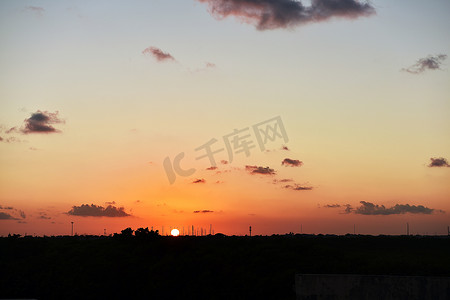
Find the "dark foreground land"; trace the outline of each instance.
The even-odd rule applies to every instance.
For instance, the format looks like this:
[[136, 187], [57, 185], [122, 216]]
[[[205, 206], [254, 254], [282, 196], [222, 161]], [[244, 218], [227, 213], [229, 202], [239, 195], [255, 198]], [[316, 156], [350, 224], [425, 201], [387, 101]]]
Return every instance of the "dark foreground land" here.
[[0, 238], [0, 298], [67, 299], [295, 299], [294, 282], [296, 273], [450, 276], [450, 237], [388, 236], [337, 236], [285, 235], [278, 236], [234, 237], [216, 236], [194, 237], [153, 237], [149, 238], [129, 237], [50, 237]]

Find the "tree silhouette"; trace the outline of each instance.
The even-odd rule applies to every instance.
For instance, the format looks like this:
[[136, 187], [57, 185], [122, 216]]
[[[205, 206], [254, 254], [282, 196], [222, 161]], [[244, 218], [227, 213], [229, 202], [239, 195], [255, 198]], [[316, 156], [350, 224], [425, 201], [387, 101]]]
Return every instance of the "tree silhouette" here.
[[140, 228], [136, 229], [135, 234], [136, 237], [144, 237], [148, 236], [150, 232], [148, 228], [148, 227], [144, 228]]
[[159, 232], [160, 231], [156, 230], [157, 231], [149, 230], [147, 226], [146, 228], [138, 228], [135, 232], [135, 236], [140, 238], [153, 237], [159, 236]]
[[124, 237], [130, 237], [134, 234], [133, 233], [134, 230], [129, 227], [121, 231], [121, 235]]

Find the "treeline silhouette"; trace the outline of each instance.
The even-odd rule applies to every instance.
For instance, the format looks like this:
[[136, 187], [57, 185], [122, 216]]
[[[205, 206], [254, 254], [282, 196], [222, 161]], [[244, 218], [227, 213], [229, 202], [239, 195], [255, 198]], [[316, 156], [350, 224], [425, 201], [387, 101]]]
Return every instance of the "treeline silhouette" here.
[[142, 228], [135, 230], [128, 228], [112, 236], [92, 236], [22, 237], [14, 235], [0, 239], [0, 298], [65, 299], [295, 299], [294, 282], [296, 273], [400, 275], [450, 276], [450, 238], [445, 236], [438, 237], [426, 236], [298, 235], [293, 234], [266, 236], [227, 236], [220, 234], [205, 236], [160, 236], [159, 232]]
[[134, 232], [135, 237], [140, 238], [154, 238], [159, 236], [159, 231], [157, 230], [154, 231], [153, 229], [149, 230], [148, 227], [144, 228], [139, 228], [134, 231], [132, 228], [129, 227], [123, 230], [122, 230], [120, 234], [116, 233], [115, 232], [114, 237], [132, 237]]

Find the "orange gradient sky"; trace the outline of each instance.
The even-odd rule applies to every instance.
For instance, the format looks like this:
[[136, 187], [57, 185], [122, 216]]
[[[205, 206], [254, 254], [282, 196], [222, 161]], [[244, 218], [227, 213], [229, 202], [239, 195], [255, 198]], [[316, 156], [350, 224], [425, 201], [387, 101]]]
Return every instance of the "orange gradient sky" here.
[[[0, 201], [0, 236], [12, 233], [42, 235], [70, 234], [72, 221], [77, 234], [110, 234], [126, 228], [151, 227], [168, 233], [170, 228], [203, 228], [209, 233], [210, 223], [215, 233], [244, 235], [252, 225], [252, 234], [315, 233], [343, 234], [356, 232], [363, 234], [404, 234], [408, 223], [413, 234], [446, 234], [450, 219], [450, 166], [444, 161], [450, 159], [450, 75], [448, 71], [450, 44], [448, 37], [450, 3], [444, 0], [428, 4], [421, 1], [388, 1], [356, 2], [359, 10], [329, 11], [330, 17], [321, 21], [314, 14], [314, 1], [302, 1], [312, 20], [288, 19], [285, 24], [272, 20], [268, 28], [261, 25], [256, 5], [254, 16], [243, 10], [227, 14], [211, 13], [225, 1], [170, 1], [99, 1], [94, 4], [88, 1], [3, 1], [0, 5]], [[207, 170], [210, 165], [208, 158], [195, 160], [205, 152], [194, 150], [214, 138], [213, 150], [225, 147], [223, 136], [249, 127], [247, 140], [254, 143], [248, 155], [234, 152], [234, 160], [224, 165], [221, 160], [231, 161], [226, 151], [216, 154], [217, 170]], [[268, 141], [263, 152], [259, 147], [252, 126], [279, 116], [286, 131], [287, 142], [280, 137]], [[191, 176], [178, 176], [173, 185], [169, 182], [163, 162], [168, 156], [171, 161], [181, 152], [186, 153], [180, 167], [197, 169]], [[253, 173], [246, 166], [269, 167], [272, 174]], [[281, 165], [285, 158], [302, 161], [299, 166]], [[73, 214], [81, 205], [96, 205], [77, 215]], [[266, 5], [269, 15], [276, 8]], [[113, 213], [104, 212], [109, 204]]]

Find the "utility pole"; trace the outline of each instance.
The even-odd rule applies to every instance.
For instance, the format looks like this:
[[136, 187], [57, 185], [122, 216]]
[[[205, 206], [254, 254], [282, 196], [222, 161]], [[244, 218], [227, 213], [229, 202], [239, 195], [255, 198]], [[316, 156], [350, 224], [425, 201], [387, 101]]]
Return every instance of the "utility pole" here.
[[249, 234], [251, 238], [252, 227], [250, 226], [249, 226]]

